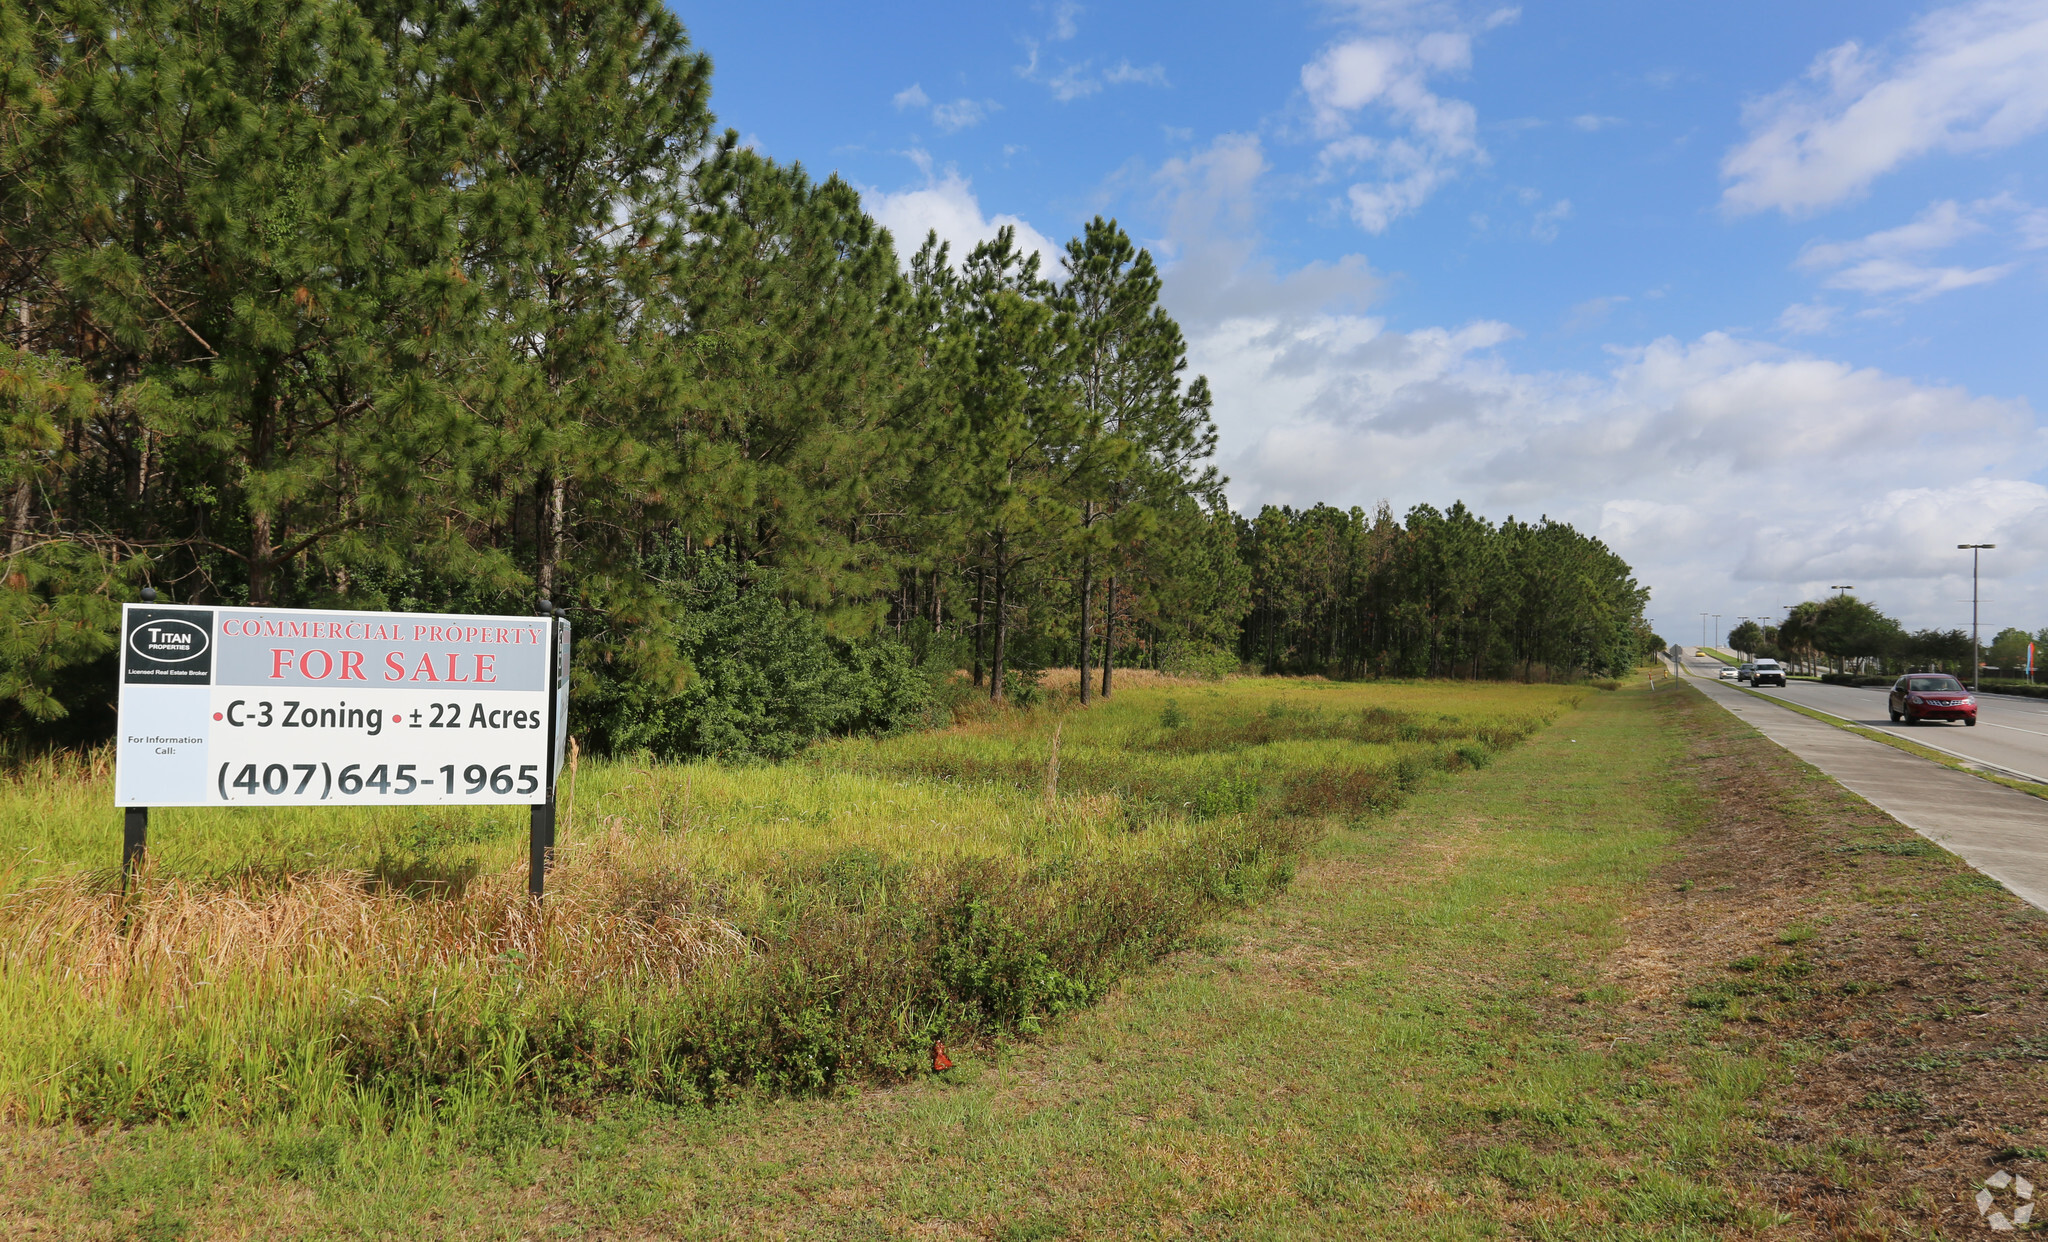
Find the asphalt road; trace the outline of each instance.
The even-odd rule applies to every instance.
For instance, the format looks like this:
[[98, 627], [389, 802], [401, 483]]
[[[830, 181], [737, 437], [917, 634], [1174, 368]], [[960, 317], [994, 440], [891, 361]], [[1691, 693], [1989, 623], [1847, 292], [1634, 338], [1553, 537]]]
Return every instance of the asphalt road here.
[[[1886, 691], [1827, 685], [1793, 680], [1785, 688], [1767, 687], [1758, 692], [1839, 716], [2008, 774], [2048, 784], [2048, 700], [1988, 694], [1978, 695], [1979, 723], [1975, 728], [1952, 723], [1894, 724], [1889, 719]], [[1684, 663], [1688, 672], [1714, 679], [1725, 665], [1709, 657], [1696, 657], [1688, 646]]]
[[[1942, 845], [2034, 906], [2048, 910], [2048, 802], [1883, 744], [1767, 701], [1767, 697], [1741, 693], [1732, 682], [1719, 680], [1710, 660], [1696, 666], [1703, 679], [1694, 682], [1715, 702], [1918, 833]], [[1881, 697], [1846, 689], [1842, 699], [1810, 700], [1812, 706], [1891, 730]], [[1981, 722], [1977, 728], [1921, 726], [1902, 732], [1920, 742], [1931, 736], [1979, 748], [2009, 745]], [[1776, 697], [1799, 702], [1801, 690], [1832, 690], [1836, 688], [1795, 685]]]

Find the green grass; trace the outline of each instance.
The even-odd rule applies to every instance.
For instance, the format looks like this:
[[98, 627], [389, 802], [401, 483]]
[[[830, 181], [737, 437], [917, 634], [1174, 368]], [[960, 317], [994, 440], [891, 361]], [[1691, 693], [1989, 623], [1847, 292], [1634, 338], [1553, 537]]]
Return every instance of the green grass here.
[[[791, 763], [732, 766], [714, 763], [586, 762], [566, 778], [561, 843], [567, 856], [627, 841], [672, 866], [745, 874], [796, 857], [860, 847], [915, 860], [1008, 857], [1051, 843], [1111, 851], [1132, 844], [1132, 828], [1211, 818], [1220, 802], [1301, 799], [1303, 784], [1345, 773], [1381, 772], [1412, 785], [1417, 772], [1472, 762], [1525, 736], [1586, 692], [1578, 688], [1378, 682], [1369, 687], [1282, 679], [1239, 679], [1224, 683], [1131, 688], [1087, 713], [1026, 712], [947, 730], [822, 745]], [[150, 855], [158, 876], [213, 883], [241, 876], [347, 870], [421, 876], [480, 875], [524, 866], [527, 814], [524, 807], [356, 808], [159, 808], [150, 815]], [[0, 895], [54, 875], [86, 876], [111, 889], [120, 845], [120, 812], [111, 805], [111, 759], [103, 752], [81, 759], [47, 757], [16, 770], [0, 789]], [[1049, 812], [1045, 794], [1058, 726], [1057, 805]]]
[[923, 1073], [931, 1043], [1028, 1034], [1097, 1000], [1127, 971], [1173, 949], [1205, 921], [1285, 886], [1299, 852], [1331, 824], [1386, 810], [1439, 774], [1481, 767], [1587, 693], [1573, 688], [1246, 682], [1133, 690], [1090, 712], [1020, 714], [954, 730], [823, 747], [800, 763], [749, 767], [621, 762], [581, 765], [546, 906], [525, 898], [523, 816], [499, 810], [186, 812], [153, 818], [151, 868], [125, 897], [103, 861], [113, 842], [105, 773], [89, 764], [21, 773], [6, 798], [3, 842], [13, 859], [0, 904], [0, 1108], [16, 1120], [308, 1127], [360, 1134], [473, 1129], [492, 1117], [634, 1097], [674, 1107], [730, 1102], [751, 1092], [808, 1095]]
[[[1521, 747], [1423, 784], [1399, 811], [1349, 820], [1315, 848], [1284, 897], [1239, 911], [1093, 1010], [1061, 1018], [1051, 1039], [954, 1050], [959, 1069], [892, 1089], [805, 1099], [744, 1090], [716, 1109], [616, 1101], [595, 1108], [494, 1112], [439, 1129], [414, 1115], [378, 1129], [315, 1124], [148, 1126], [105, 1140], [47, 1130], [16, 1138], [14, 1190], [37, 1219], [78, 1227], [210, 1234], [231, 1223], [262, 1233], [424, 1237], [607, 1236], [1223, 1236], [1716, 1238], [1771, 1225], [1733, 1189], [1727, 1165], [1751, 1135], [1749, 1109], [1772, 1067], [1686, 1027], [1639, 1029], [1624, 1016], [1606, 964], [1625, 938], [1624, 917], [1668, 848], [1700, 815], [1698, 792], [1667, 779], [1684, 741], [1673, 717], [1689, 696], [1633, 689], [1596, 696]], [[832, 759], [871, 771], [959, 758], [958, 738], [921, 738]], [[1238, 695], [1274, 693], [1256, 683], [1225, 688], [1207, 728], [1255, 727]], [[1345, 703], [1338, 688], [1309, 687], [1276, 695], [1284, 711]], [[1203, 721], [1200, 695], [1177, 691], [1182, 714]], [[997, 763], [1030, 758], [994, 746], [971, 752]], [[1062, 786], [1075, 725], [1063, 722]], [[1165, 696], [1120, 711], [1156, 716]]]

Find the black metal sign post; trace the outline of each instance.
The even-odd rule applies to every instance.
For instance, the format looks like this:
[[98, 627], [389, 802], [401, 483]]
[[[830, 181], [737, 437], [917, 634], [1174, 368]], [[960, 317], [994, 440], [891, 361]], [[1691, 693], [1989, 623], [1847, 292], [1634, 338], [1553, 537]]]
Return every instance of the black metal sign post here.
[[[124, 894], [132, 884], [135, 871], [141, 866], [147, 845], [148, 807], [129, 807], [124, 809], [122, 864], [122, 889]], [[157, 600], [157, 591], [145, 586], [140, 593], [141, 602], [152, 605]]]
[[539, 601], [537, 612], [549, 620], [548, 743], [550, 760], [545, 785], [546, 801], [531, 805], [529, 829], [529, 894], [537, 902], [544, 898], [546, 872], [552, 866], [556, 831], [556, 799], [558, 771], [552, 761], [559, 730], [566, 728], [566, 721], [559, 719], [556, 690], [565, 671], [561, 666], [560, 616], [549, 599], [544, 598]]
[[546, 871], [552, 865], [555, 834], [555, 805], [551, 790], [549, 801], [530, 807], [529, 852], [530, 856], [529, 893], [537, 901], [543, 898]]
[[130, 807], [124, 809], [124, 823], [122, 865], [122, 885], [124, 893], [133, 881], [134, 873], [141, 864], [146, 848], [147, 841], [148, 807]]

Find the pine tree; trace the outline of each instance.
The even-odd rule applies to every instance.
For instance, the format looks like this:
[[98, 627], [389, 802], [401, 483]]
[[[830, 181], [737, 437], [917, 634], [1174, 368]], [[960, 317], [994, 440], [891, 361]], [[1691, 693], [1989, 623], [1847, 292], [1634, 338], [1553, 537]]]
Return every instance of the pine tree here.
[[1014, 230], [1005, 225], [993, 240], [977, 245], [966, 260], [957, 288], [947, 365], [956, 390], [954, 439], [960, 459], [957, 492], [962, 509], [973, 516], [975, 544], [989, 581], [990, 699], [1001, 702], [1010, 661], [1010, 610], [1020, 574], [1051, 556], [1069, 534], [1070, 516], [1056, 482], [1056, 468], [1077, 440], [1074, 408], [1064, 372], [1070, 327], [1051, 304], [1052, 287], [1040, 277], [1038, 256], [1018, 250]]
[[1208, 385], [1199, 377], [1184, 392], [1181, 377], [1187, 365], [1181, 330], [1159, 304], [1161, 281], [1150, 254], [1136, 247], [1115, 221], [1096, 216], [1067, 247], [1060, 298], [1073, 323], [1072, 368], [1081, 447], [1071, 474], [1079, 516], [1078, 652], [1082, 702], [1088, 701], [1092, 585], [1096, 564], [1109, 565], [1102, 606], [1102, 694], [1110, 695], [1118, 585], [1116, 570], [1166, 515], [1187, 512], [1174, 502], [1191, 495], [1216, 504], [1223, 481], [1207, 463], [1215, 444]]
[[489, 479], [494, 547], [530, 550], [531, 579], [542, 596], [568, 594], [563, 561], [575, 559], [590, 594], [614, 602], [631, 580], [621, 569], [638, 548], [618, 535], [650, 475], [661, 474], [660, 435], [648, 435], [648, 414], [674, 386], [650, 324], [649, 302], [662, 296], [663, 248], [676, 246], [688, 175], [709, 133], [709, 61], [692, 50], [680, 24], [666, 8], [649, 0], [614, 0], [572, 5], [526, 0], [487, 0], [471, 6], [396, 6], [386, 12], [388, 40], [414, 49], [410, 66], [427, 83], [416, 108], [458, 100], [466, 105], [455, 122], [465, 153], [464, 274], [482, 289], [487, 304], [474, 344], [466, 402], [484, 413], [498, 439]]
[[896, 579], [900, 552], [894, 528], [917, 431], [905, 423], [909, 366], [898, 356], [899, 340], [917, 335], [906, 323], [910, 294], [898, 272], [893, 240], [863, 212], [854, 190], [836, 177], [814, 183], [800, 167], [778, 165], [739, 145], [731, 132], [694, 176], [691, 236], [672, 272], [673, 300], [664, 312], [686, 365], [673, 428], [693, 494], [683, 521], [694, 534], [726, 540], [741, 561], [762, 561], [793, 571], [786, 580], [811, 605], [835, 614], [835, 627], [850, 633], [873, 627], [881, 596]]
[[462, 489], [421, 485], [461, 474], [469, 464], [473, 421], [439, 381], [450, 326], [472, 317], [453, 258], [459, 200], [449, 152], [417, 134], [382, 43], [356, 7], [319, 0], [260, 0], [222, 8], [143, 2], [39, 10], [29, 29], [40, 83], [55, 104], [5, 152], [10, 234], [24, 236], [35, 265], [16, 286], [16, 342], [78, 360], [101, 392], [82, 462], [106, 501], [90, 508], [98, 524], [133, 531], [192, 596], [275, 603], [292, 590], [287, 579], [370, 526], [436, 526], [461, 506]]

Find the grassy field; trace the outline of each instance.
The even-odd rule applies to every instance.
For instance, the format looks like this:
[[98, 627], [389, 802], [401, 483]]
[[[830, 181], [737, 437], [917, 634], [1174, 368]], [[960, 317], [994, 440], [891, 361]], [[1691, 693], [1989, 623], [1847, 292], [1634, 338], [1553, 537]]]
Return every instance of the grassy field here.
[[0, 804], [0, 1110], [16, 1121], [339, 1126], [362, 1134], [477, 1127], [500, 1113], [583, 1107], [619, 1095], [679, 1106], [728, 1102], [750, 1092], [810, 1094], [929, 1072], [931, 1046], [1026, 1034], [1097, 999], [1126, 971], [1174, 948], [1218, 911], [1255, 901], [1286, 882], [1300, 850], [1336, 821], [1390, 808], [1436, 773], [1482, 766], [1577, 701], [1583, 689], [1244, 682], [1137, 688], [1087, 713], [1026, 713], [945, 731], [821, 747], [800, 763], [748, 767], [621, 762], [579, 765], [546, 906], [525, 898], [523, 814], [491, 809], [169, 811], [153, 817], [151, 868], [125, 896], [108, 868], [116, 818], [101, 765], [52, 763], [18, 773]]
[[[949, 1044], [958, 1067], [893, 1084], [857, 1075], [813, 1096], [748, 1087], [711, 1106], [627, 1092], [520, 1107], [346, 1117], [229, 1114], [123, 1126], [15, 1123], [0, 1130], [0, 1224], [40, 1237], [721, 1238], [1355, 1237], [1457, 1239], [1952, 1238], [1985, 1231], [1970, 1198], [1997, 1167], [2048, 1183], [2048, 1120], [2036, 1106], [2048, 1047], [2048, 919], [1799, 763], [1687, 687], [1584, 694], [1550, 726], [1485, 764], [1440, 764], [1397, 809], [1324, 815], [1286, 892], [1258, 904], [1218, 900], [1164, 961], [1132, 964], [1092, 1007], [1051, 1020], [1044, 1034]], [[1298, 711], [1295, 733], [1245, 747], [1313, 745], [1306, 722], [1404, 696], [1419, 715], [1562, 711], [1566, 704], [1479, 687], [1345, 687], [1259, 682], [1224, 686], [1204, 716], [1202, 689], [1155, 690], [1116, 705], [1135, 740], [1174, 704], [1174, 737], [1256, 729]], [[818, 756], [816, 771], [898, 782], [956, 780], [962, 752], [1011, 768], [961, 780], [1024, 809], [1043, 805], [1050, 753], [1029, 738], [1060, 725], [1059, 801], [1104, 797], [1068, 784], [1103, 716], [1003, 722], [976, 748], [957, 735], [908, 738]], [[1284, 807], [1286, 783], [1262, 788], [1256, 808]], [[1138, 780], [1117, 798], [1147, 804]]]
[[[821, 745], [795, 763], [742, 766], [615, 761], [582, 763], [566, 780], [562, 844], [567, 859], [622, 843], [659, 851], [663, 864], [736, 873], [854, 846], [919, 861], [1015, 855], [1050, 837], [1071, 845], [1129, 842], [1132, 828], [1200, 821], [1258, 806], [1301, 808], [1305, 786], [1344, 772], [1395, 797], [1421, 773], [1477, 760], [1539, 728], [1586, 693], [1582, 688], [1406, 683], [1360, 686], [1277, 678], [1180, 683], [1127, 671], [1118, 697], [1085, 713], [1038, 710], [947, 730]], [[524, 866], [527, 816], [524, 807], [165, 809], [152, 812], [150, 846], [156, 878], [213, 884], [333, 870], [364, 873], [399, 884], [454, 884]], [[115, 888], [121, 814], [111, 804], [110, 751], [89, 756], [44, 758], [8, 773], [0, 790], [0, 894], [60, 875]]]

